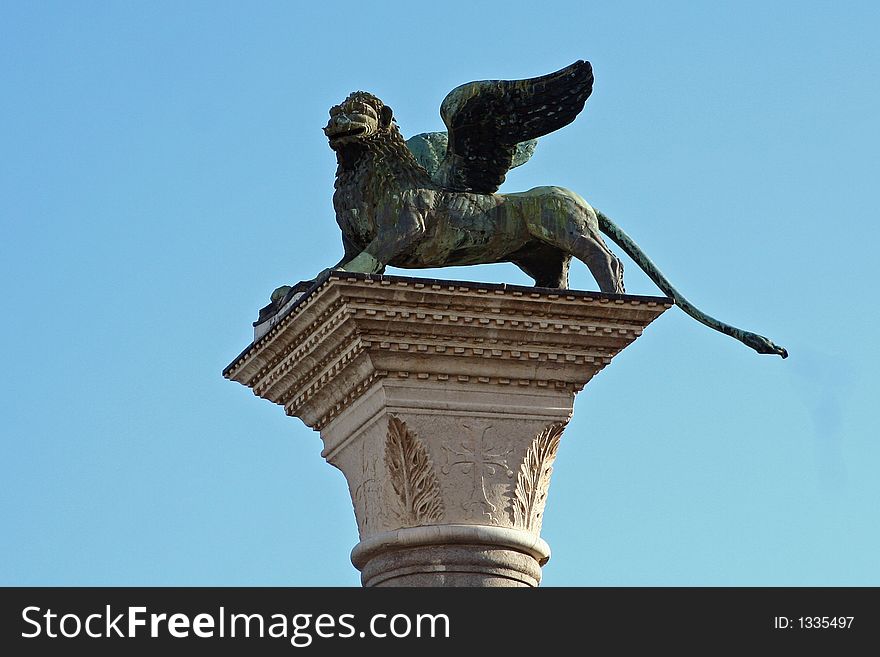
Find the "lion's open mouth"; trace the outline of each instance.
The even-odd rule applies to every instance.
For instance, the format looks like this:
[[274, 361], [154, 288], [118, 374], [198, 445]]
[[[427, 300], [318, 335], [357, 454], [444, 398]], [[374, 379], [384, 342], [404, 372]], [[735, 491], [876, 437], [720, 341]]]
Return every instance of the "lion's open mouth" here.
[[344, 138], [357, 136], [363, 134], [367, 130], [365, 126], [360, 126], [355, 128], [338, 132], [334, 132], [328, 133], [328, 137], [331, 141], [335, 141]]

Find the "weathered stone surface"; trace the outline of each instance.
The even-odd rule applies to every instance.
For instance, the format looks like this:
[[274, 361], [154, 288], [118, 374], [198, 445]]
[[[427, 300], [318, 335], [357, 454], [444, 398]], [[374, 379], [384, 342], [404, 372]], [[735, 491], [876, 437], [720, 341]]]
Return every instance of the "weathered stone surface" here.
[[319, 286], [265, 326], [257, 325], [255, 342], [225, 370], [225, 377], [246, 385], [320, 432], [324, 445], [323, 456], [346, 475], [361, 541], [351, 555], [365, 585], [537, 586], [541, 566], [549, 557], [549, 546], [539, 537], [552, 467], [562, 430], [571, 417], [575, 394], [672, 303], [668, 299], [333, 272]]

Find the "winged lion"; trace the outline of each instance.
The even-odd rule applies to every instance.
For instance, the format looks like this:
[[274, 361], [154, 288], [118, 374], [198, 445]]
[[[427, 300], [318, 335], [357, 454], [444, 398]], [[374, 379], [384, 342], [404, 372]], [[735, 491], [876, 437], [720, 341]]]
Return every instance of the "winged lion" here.
[[[572, 257], [586, 264], [603, 293], [624, 294], [623, 264], [604, 242], [603, 234], [617, 244], [682, 310], [709, 327], [736, 338], [759, 353], [787, 356], [787, 351], [765, 337], [726, 324], [700, 311], [675, 289], [632, 239], [605, 215], [571, 190], [548, 185], [517, 193], [497, 193], [509, 170], [527, 160], [537, 139], [571, 123], [582, 110], [592, 91], [594, 78], [591, 63], [580, 60], [551, 74], [522, 80], [486, 80], [467, 83], [450, 91], [439, 108], [447, 133], [426, 133], [405, 141], [389, 106], [372, 94], [358, 90], [332, 109], [324, 131], [338, 159], [333, 203], [345, 253], [333, 269], [376, 274], [388, 267], [421, 268], [511, 262], [533, 278], [537, 287], [566, 288]], [[274, 291], [267, 313], [275, 312], [309, 287], [309, 280], [294, 286], [283, 286]]]

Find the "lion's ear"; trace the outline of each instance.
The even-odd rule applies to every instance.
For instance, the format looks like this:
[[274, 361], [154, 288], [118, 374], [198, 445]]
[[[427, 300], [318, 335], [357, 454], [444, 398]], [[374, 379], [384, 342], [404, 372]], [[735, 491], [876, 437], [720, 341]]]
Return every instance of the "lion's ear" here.
[[383, 128], [387, 128], [390, 126], [393, 116], [393, 111], [388, 105], [384, 105], [381, 110], [381, 115], [380, 119]]

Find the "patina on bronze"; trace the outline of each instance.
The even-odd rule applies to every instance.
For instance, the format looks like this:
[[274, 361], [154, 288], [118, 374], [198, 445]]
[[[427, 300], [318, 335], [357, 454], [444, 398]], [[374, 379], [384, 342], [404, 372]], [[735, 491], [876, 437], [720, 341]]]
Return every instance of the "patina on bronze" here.
[[[537, 287], [566, 288], [572, 256], [588, 266], [603, 293], [623, 294], [623, 265], [603, 241], [602, 233], [613, 239], [681, 309], [707, 326], [731, 336], [759, 352], [787, 357], [787, 352], [767, 338], [720, 322], [694, 307], [668, 281], [646, 255], [618, 226], [573, 191], [549, 185], [520, 193], [496, 193], [510, 168], [526, 161], [534, 148], [534, 140], [574, 121], [592, 92], [593, 74], [590, 62], [579, 61], [552, 74], [530, 79], [477, 81], [457, 87], [445, 97], [440, 111], [448, 133], [428, 133], [406, 142], [397, 127], [391, 108], [374, 95], [358, 90], [332, 109], [325, 131], [338, 162], [333, 202], [345, 254], [333, 269], [371, 274], [382, 273], [387, 265], [403, 268], [422, 268], [512, 262], [534, 279]], [[273, 292], [272, 303], [261, 311], [261, 322], [309, 288], [308, 280], [291, 287], [286, 285]]]

